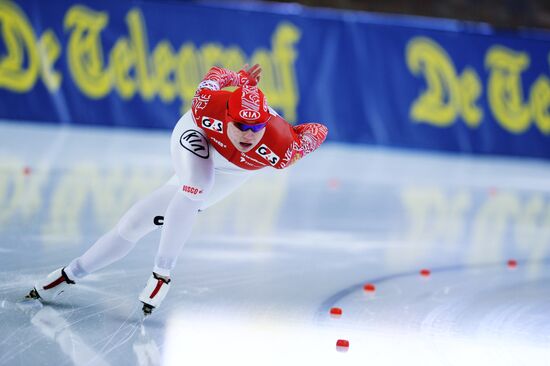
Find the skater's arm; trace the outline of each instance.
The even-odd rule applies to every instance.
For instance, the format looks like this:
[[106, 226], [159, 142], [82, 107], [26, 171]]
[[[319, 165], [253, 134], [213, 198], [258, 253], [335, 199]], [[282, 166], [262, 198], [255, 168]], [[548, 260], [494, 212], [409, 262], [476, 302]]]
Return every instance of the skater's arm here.
[[229, 86], [237, 86], [248, 85], [255, 86], [259, 80], [261, 71], [260, 65], [256, 64], [249, 67], [247, 63], [238, 73], [227, 69], [215, 66], [210, 69], [199, 85], [197, 93], [198, 92], [204, 89], [213, 90], [220, 90]]
[[292, 129], [296, 136], [294, 141], [288, 149], [281, 163], [276, 168], [282, 169], [291, 165], [300, 159], [316, 150], [326, 139], [328, 132], [327, 127], [319, 123], [306, 123], [294, 126], [293, 125]]

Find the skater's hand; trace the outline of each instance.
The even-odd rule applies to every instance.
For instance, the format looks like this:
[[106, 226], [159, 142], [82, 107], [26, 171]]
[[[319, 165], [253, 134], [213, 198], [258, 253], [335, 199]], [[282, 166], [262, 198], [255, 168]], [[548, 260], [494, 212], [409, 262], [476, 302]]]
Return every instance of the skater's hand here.
[[249, 64], [245, 64], [242, 69], [238, 72], [240, 75], [245, 77], [248, 81], [247, 85], [254, 86], [255, 86], [259, 83], [260, 79], [260, 74], [262, 70], [260, 65], [259, 64], [255, 64], [252, 66], [247, 65]]

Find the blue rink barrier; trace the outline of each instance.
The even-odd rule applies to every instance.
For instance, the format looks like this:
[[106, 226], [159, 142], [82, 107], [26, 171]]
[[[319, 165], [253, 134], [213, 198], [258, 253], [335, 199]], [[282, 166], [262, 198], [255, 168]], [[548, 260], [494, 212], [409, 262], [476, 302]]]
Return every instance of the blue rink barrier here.
[[503, 32], [483, 24], [306, 8], [293, 4], [243, 4], [226, 2], [65, 0], [50, 2], [36, 0], [0, 1], [0, 118], [55, 122], [59, 123], [172, 129], [180, 114], [188, 109], [197, 85], [204, 74], [214, 64], [237, 70], [245, 63], [260, 63], [263, 68], [261, 85], [271, 105], [292, 122], [320, 121], [330, 127], [329, 139], [335, 141], [486, 154], [501, 154], [549, 158], [550, 154], [550, 94], [549, 63], [550, 34], [542, 31]]

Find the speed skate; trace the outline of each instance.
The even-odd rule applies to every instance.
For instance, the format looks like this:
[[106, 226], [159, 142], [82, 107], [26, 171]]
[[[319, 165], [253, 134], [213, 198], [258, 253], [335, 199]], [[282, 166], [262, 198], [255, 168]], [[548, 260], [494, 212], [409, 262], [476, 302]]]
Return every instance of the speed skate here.
[[76, 283], [70, 279], [65, 272], [63, 268], [59, 268], [50, 273], [46, 278], [42, 281], [37, 282], [32, 290], [26, 296], [27, 299], [40, 299], [46, 301], [51, 301], [65, 291], [70, 285], [74, 285]]
[[168, 292], [170, 287], [171, 279], [166, 278], [159, 275], [153, 272], [148, 281], [145, 287], [140, 294], [139, 299], [143, 304], [142, 310], [145, 317], [151, 314], [153, 310], [159, 306], [166, 296]]

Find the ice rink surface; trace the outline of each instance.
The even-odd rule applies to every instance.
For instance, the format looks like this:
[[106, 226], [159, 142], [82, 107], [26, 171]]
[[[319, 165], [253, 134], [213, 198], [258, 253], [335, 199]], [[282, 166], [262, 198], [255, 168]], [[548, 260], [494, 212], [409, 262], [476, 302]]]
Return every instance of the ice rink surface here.
[[[150, 274], [160, 231], [144, 238], [127, 258], [85, 279], [51, 303], [20, 302], [36, 280], [79, 255], [114, 224], [132, 203], [170, 178], [169, 132], [59, 127], [4, 122], [0, 124], [0, 365], [423, 365], [550, 365], [550, 164], [539, 160], [478, 157], [328, 144], [286, 171], [263, 171], [234, 194], [202, 214], [177, 264], [170, 293], [160, 308], [142, 323], [137, 297]], [[338, 339], [350, 341], [348, 350], [335, 347]], [[340, 317], [329, 313], [334, 306], [342, 310]], [[423, 269], [431, 271], [428, 277], [418, 273]], [[375, 291], [364, 291], [368, 283]], [[513, 258], [518, 266], [506, 264]]]

